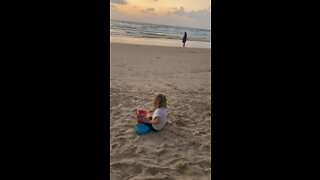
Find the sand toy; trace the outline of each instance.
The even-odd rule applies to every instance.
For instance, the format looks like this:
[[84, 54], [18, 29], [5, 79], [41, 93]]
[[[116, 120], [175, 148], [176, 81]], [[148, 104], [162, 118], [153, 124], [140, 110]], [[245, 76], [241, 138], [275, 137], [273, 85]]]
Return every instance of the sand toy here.
[[147, 117], [148, 111], [144, 109], [139, 109], [139, 105], [137, 108], [136, 115], [137, 113], [137, 120], [138, 124], [144, 123], [144, 121], [143, 120]]
[[140, 135], [148, 133], [150, 129], [146, 124], [137, 124], [136, 123], [135, 128], [136, 133]]

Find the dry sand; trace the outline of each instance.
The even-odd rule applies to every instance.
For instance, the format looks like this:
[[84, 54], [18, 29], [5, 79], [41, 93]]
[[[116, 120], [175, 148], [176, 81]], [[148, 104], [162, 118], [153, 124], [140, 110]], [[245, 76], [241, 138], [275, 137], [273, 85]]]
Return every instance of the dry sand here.
[[[111, 61], [110, 108], [110, 175], [112, 180], [172, 179], [183, 180], [193, 179], [197, 180], [210, 179], [211, 175], [211, 95], [210, 78], [211, 72], [210, 63], [211, 49], [172, 47], [134, 45], [115, 43], [111, 43]], [[136, 122], [135, 108], [140, 105], [148, 109], [152, 109], [152, 100], [157, 93], [165, 94], [170, 105], [167, 109], [168, 115], [168, 123], [162, 131], [156, 132], [151, 131], [144, 135], [137, 135], [133, 129]]]

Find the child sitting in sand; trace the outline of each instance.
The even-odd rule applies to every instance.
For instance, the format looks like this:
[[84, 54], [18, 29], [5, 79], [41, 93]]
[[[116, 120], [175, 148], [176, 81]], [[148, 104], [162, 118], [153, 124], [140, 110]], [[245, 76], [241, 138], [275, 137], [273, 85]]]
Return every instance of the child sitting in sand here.
[[144, 119], [144, 123], [151, 129], [155, 131], [158, 131], [162, 129], [165, 125], [167, 121], [167, 114], [166, 110], [167, 104], [166, 98], [163, 94], [159, 94], [155, 97], [154, 102], [154, 106], [155, 110], [152, 115], [151, 113]]

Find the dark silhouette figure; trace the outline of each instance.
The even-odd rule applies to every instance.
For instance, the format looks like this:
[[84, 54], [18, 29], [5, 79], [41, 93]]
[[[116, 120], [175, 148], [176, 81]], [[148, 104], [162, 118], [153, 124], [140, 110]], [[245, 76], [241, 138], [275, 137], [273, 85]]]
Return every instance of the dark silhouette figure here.
[[187, 33], [185, 32], [182, 39], [183, 47], [185, 47], [185, 44], [187, 40]]

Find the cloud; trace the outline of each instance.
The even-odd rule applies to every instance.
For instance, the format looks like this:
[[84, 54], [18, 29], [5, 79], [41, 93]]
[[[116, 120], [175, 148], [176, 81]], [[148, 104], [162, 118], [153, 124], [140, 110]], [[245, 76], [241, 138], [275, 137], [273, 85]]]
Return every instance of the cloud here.
[[127, 1], [125, 0], [111, 0], [112, 3], [121, 4], [127, 4]]
[[178, 7], [176, 11], [174, 11], [174, 14], [183, 16], [184, 14], [185, 16], [185, 12], [183, 7], [181, 6], [178, 10]]
[[145, 9], [139, 10], [144, 13], [148, 13], [154, 11], [156, 9], [152, 8], [149, 8]]
[[182, 6], [180, 8], [173, 12], [173, 14], [175, 14], [179, 16], [187, 16], [185, 17], [195, 18], [206, 19], [211, 17], [211, 6], [208, 7], [208, 8], [196, 11], [192, 11], [194, 10], [188, 12], [187, 10], [186, 12]]

